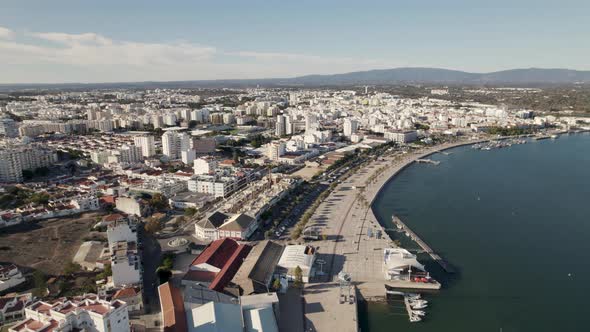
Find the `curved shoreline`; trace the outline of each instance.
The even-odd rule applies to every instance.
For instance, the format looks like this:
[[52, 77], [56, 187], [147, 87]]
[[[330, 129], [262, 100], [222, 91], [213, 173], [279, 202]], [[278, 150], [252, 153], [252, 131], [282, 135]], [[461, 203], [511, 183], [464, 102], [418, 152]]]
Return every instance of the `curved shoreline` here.
[[384, 172], [392, 171], [391, 174], [387, 174], [387, 180], [379, 184], [379, 189], [372, 196], [369, 201], [370, 201], [371, 210], [373, 209], [373, 205], [375, 200], [381, 193], [383, 189], [389, 182], [393, 180], [404, 170], [411, 165], [416, 162], [417, 159], [420, 159], [448, 150], [464, 146], [467, 146], [490, 141], [489, 139], [480, 140], [465, 142], [461, 142], [455, 143], [448, 145], [442, 145], [434, 147], [429, 151], [412, 155], [409, 159], [405, 161], [395, 169], [389, 169]]

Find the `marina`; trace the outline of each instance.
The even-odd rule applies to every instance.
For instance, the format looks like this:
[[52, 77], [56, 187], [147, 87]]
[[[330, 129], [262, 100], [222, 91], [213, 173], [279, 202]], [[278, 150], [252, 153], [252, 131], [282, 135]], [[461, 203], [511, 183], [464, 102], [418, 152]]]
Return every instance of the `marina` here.
[[481, 143], [473, 144], [472, 147], [473, 149], [482, 150], [488, 151], [494, 149], [498, 149], [508, 147], [515, 145], [525, 144], [528, 142], [524, 139], [514, 138], [509, 138], [511, 139], [493, 140]]

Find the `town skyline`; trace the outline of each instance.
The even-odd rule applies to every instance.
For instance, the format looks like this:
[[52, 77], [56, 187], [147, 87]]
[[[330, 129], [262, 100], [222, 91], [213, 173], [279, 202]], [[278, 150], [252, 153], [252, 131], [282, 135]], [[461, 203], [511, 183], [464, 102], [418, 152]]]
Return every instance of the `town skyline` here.
[[0, 69], [3, 73], [0, 83], [11, 84], [21, 83], [110, 82], [280, 78], [316, 74], [332, 74], [366, 70], [405, 67], [435, 67], [475, 72], [487, 72], [517, 68], [567, 68], [581, 70], [590, 70], [586, 60], [590, 50], [584, 41], [588, 31], [583, 14], [589, 5], [579, 1], [569, 1], [558, 5], [547, 2], [498, 3], [493, 9], [459, 1], [442, 4], [429, 3], [427, 7], [409, 3], [368, 3], [277, 4], [271, 7], [258, 1], [247, 5], [238, 3], [214, 4], [178, 3], [174, 6], [149, 2], [141, 7], [134, 3], [118, 4], [109, 1], [96, 5], [78, 4], [59, 1], [51, 4], [28, 2], [5, 3], [0, 13]]

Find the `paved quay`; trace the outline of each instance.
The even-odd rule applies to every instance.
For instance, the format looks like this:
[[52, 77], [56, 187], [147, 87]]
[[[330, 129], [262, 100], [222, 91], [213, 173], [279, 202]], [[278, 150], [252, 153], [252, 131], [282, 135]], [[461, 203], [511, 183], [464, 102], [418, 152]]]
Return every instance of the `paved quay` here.
[[[396, 246], [380, 225], [371, 208], [372, 203], [385, 183], [403, 169], [417, 160], [446, 149], [462, 145], [478, 143], [474, 141], [440, 145], [405, 154], [397, 153], [387, 155], [365, 166], [337, 185], [330, 195], [322, 202], [308, 224], [320, 227], [326, 239], [314, 243], [318, 248], [319, 260], [325, 263], [320, 267], [324, 275], [315, 279], [317, 283], [338, 282], [338, 272], [344, 271], [349, 274], [360, 295], [367, 300], [384, 298], [386, 281], [382, 269], [383, 249]], [[333, 293], [327, 293], [318, 298], [315, 293], [310, 292], [317, 284], [311, 283], [305, 286], [304, 295], [306, 303], [313, 302], [323, 310], [305, 311], [306, 331], [329, 331], [335, 328], [334, 324], [339, 324], [338, 330], [349, 331], [356, 330], [356, 316], [339, 316], [338, 320], [334, 321], [332, 312], [339, 312], [344, 304], [339, 303], [338, 297], [334, 298]], [[369, 237], [368, 232], [374, 233], [381, 231], [381, 238]], [[391, 286], [400, 287], [404, 285], [390, 283]], [[349, 329], [354, 323], [355, 329]]]

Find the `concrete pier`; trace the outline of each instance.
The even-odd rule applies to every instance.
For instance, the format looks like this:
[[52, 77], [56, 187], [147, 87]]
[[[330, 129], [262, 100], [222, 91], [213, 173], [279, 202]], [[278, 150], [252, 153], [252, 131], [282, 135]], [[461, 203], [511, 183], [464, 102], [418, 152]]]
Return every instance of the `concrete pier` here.
[[455, 270], [439, 255], [424, 241], [396, 216], [392, 216], [392, 220], [399, 228], [407, 233], [411, 239], [419, 245], [424, 251], [426, 253], [431, 256], [432, 259], [436, 262], [448, 273], [455, 273]]

